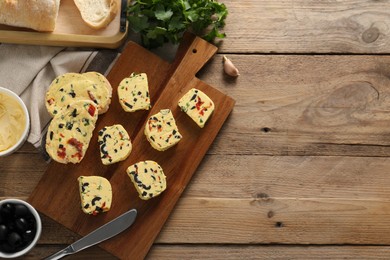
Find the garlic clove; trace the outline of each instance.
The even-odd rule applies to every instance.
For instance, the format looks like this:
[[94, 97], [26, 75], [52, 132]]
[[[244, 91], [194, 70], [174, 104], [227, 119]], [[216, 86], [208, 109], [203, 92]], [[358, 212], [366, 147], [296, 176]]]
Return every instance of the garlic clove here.
[[236, 77], [240, 75], [238, 70], [235, 66], [230, 59], [228, 59], [224, 54], [223, 58], [224, 68], [225, 73], [231, 76]]

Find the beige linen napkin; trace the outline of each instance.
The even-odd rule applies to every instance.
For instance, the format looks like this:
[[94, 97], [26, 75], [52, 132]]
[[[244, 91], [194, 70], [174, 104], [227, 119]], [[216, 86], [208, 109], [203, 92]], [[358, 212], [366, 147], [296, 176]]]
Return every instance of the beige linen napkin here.
[[0, 86], [7, 88], [13, 91], [21, 97], [25, 103], [29, 111], [31, 122], [31, 129], [27, 140], [37, 148], [41, 146], [43, 137], [51, 118], [45, 107], [45, 94], [51, 82], [59, 75], [69, 72], [74, 72], [97, 71], [105, 75], [107, 74], [113, 62], [119, 55], [117, 51], [113, 50], [85, 50], [73, 48], [69, 48], [42, 46], [19, 45], [7, 44], [0, 44]]

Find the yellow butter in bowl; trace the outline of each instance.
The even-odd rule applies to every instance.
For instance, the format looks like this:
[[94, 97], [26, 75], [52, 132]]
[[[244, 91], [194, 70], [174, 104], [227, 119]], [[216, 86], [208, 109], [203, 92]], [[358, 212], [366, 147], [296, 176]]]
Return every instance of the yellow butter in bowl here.
[[0, 156], [8, 155], [12, 153], [18, 149], [24, 142], [27, 138], [30, 123], [27, 109], [25, 105], [21, 99], [13, 92], [7, 89], [0, 87]]

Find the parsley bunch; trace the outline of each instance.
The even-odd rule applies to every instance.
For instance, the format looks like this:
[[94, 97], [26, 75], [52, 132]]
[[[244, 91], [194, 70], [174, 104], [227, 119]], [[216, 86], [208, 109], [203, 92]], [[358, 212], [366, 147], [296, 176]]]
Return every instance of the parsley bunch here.
[[188, 30], [210, 42], [217, 37], [224, 38], [226, 34], [219, 31], [225, 26], [225, 19], [228, 13], [227, 9], [225, 5], [214, 0], [133, 0], [127, 10], [127, 18], [130, 26], [135, 33], [140, 33], [142, 42], [145, 47], [150, 48], [158, 47], [162, 45], [166, 42], [170, 42], [176, 44], [180, 42], [184, 31]]

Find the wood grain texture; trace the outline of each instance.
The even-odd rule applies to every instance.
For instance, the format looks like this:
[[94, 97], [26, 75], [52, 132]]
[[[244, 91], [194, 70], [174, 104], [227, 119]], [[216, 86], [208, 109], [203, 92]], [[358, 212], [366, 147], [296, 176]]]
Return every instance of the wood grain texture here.
[[[390, 204], [388, 199], [305, 198], [281, 197], [269, 197], [260, 194], [257, 198], [244, 198], [240, 199], [230, 198], [185, 197], [180, 200], [156, 240], [154, 244], [218, 244], [222, 245], [247, 244], [269, 244], [334, 245], [352, 244], [361, 245], [389, 245], [389, 224]], [[80, 236], [68, 230], [64, 227], [44, 216], [43, 221], [43, 235], [39, 242], [43, 245], [57, 244], [69, 244], [77, 240]]]
[[390, 120], [389, 112], [390, 104], [389, 96], [390, 56], [355, 56], [345, 55], [341, 56], [323, 55], [277, 55], [273, 56], [263, 55], [229, 55], [242, 74], [234, 82], [223, 74], [221, 66], [222, 55], [217, 55], [199, 75], [201, 79], [212, 82], [220, 89], [229, 95], [236, 97], [237, 104], [222, 133], [224, 139], [214, 143], [210, 153], [234, 154], [298, 155], [390, 156], [388, 127]]
[[[344, 1], [331, 0], [327, 1], [303, 0], [276, 1], [268, 0], [264, 1], [248, 0], [237, 1], [233, 0], [224, 0], [229, 12], [226, 22], [225, 31], [228, 37], [222, 41], [216, 41], [220, 46], [220, 52], [229, 53], [373, 53], [390, 53], [389, 41], [390, 33], [390, 24], [387, 11], [390, 5], [387, 1], [348, 0]], [[47, 42], [54, 45], [69, 44], [73, 46], [88, 46], [107, 47], [111, 48], [116, 45], [104, 46], [105, 42], [121, 42], [123, 35], [115, 35], [119, 28], [110, 26], [107, 30], [95, 32], [84, 25], [78, 16], [72, 1], [63, 0], [61, 12], [72, 15], [64, 16], [60, 13], [57, 33], [53, 35], [31, 35], [29, 31], [18, 37], [17, 43], [22, 43], [28, 41], [33, 44], [41, 44]], [[6, 41], [15, 37], [15, 31], [0, 27], [2, 41]], [[72, 40], [66, 40], [67, 35], [72, 35]], [[130, 35], [134, 33], [130, 30]]]
[[[185, 197], [203, 197], [214, 198], [251, 199], [261, 197], [310, 198], [319, 198], [323, 199], [330, 198], [361, 199], [376, 199], [385, 200], [390, 197], [390, 192], [387, 188], [390, 184], [387, 168], [390, 162], [389, 158], [375, 157], [350, 157], [328, 156], [323, 157], [315, 156], [271, 156], [249, 155], [206, 155], [183, 195]], [[34, 171], [25, 171], [21, 168], [10, 165], [6, 167], [0, 167], [1, 171], [7, 173], [2, 179], [0, 190], [0, 197], [10, 197], [14, 196], [27, 198], [33, 190], [46, 169], [46, 163], [42, 160], [42, 165], [36, 164], [39, 160], [33, 157], [24, 157], [24, 168], [31, 168], [33, 163], [37, 166]], [[217, 182], [224, 184], [217, 186], [213, 184]]]
[[349, 0], [345, 1], [329, 0], [325, 1], [307, 0], [296, 0], [280, 1], [266, 0], [262, 1], [252, 0], [237, 1], [233, 0], [225, 0], [224, 2], [228, 8], [229, 12], [225, 29], [228, 38], [221, 43], [221, 52], [248, 53], [389, 53], [390, 31], [389, 13], [390, 3], [386, 1]]
[[198, 243], [267, 244], [271, 243], [284, 244], [372, 244], [387, 245], [390, 241], [388, 234], [390, 207], [390, 200], [372, 199], [364, 199], [352, 200], [340, 198], [332, 199], [325, 199], [313, 198], [305, 199], [289, 197], [265, 197], [259, 196], [259, 198], [244, 199], [210, 198], [188, 198], [181, 200], [160, 235], [156, 242], [174, 243]]
[[[369, 0], [325, 1], [304, 0], [290, 1], [224, 0], [230, 11], [225, 29], [227, 36], [219, 45], [219, 53], [197, 74], [198, 78], [236, 99], [235, 108], [210, 148], [146, 259], [389, 259], [389, 160], [389, 98], [390, 57], [389, 42], [389, 2]], [[48, 167], [36, 150], [26, 144], [23, 149], [10, 157], [0, 159], [0, 196], [27, 198]], [[77, 234], [44, 216], [44, 231], [38, 245], [25, 259], [40, 259], [60, 249], [79, 238]], [[116, 259], [97, 246], [68, 259]], [[235, 79], [225, 76], [222, 69], [222, 54], [226, 54], [240, 70], [241, 76]]]
[[[145, 260], [156, 259], [162, 260], [181, 259], [209, 259], [213, 260], [218, 259], [225, 259], [229, 260], [240, 259], [246, 259], [250, 260], [255, 259], [324, 259], [324, 255], [331, 259], [363, 259], [367, 260], [372, 259], [387, 260], [390, 253], [390, 248], [386, 246], [323, 246], [319, 247], [315, 246], [302, 246], [296, 245], [288, 246], [266, 245], [268, 246], [248, 245], [228, 245], [230, 246], [218, 245], [155, 245], [150, 251]], [[101, 260], [105, 260], [118, 259], [98, 248], [91, 248], [74, 255], [69, 256], [65, 259], [76, 260], [94, 259]], [[42, 259], [47, 256], [47, 251], [56, 252], [64, 247], [58, 246], [51, 246], [47, 248], [39, 246], [31, 251], [24, 259]]]
[[[200, 241], [207, 243], [212, 239], [224, 243], [245, 243], [246, 233], [259, 226], [267, 236], [257, 243], [269, 243], [279, 241], [286, 243], [350, 243], [387, 244], [388, 201], [389, 195], [387, 125], [387, 78], [389, 74], [390, 60], [388, 56], [302, 56], [298, 55], [280, 56], [249, 55], [244, 58], [239, 55], [230, 55], [243, 74], [234, 81], [225, 77], [221, 69], [222, 56], [218, 55], [198, 74], [202, 80], [210, 82], [222, 91], [234, 97], [237, 101], [235, 108], [225, 127], [219, 134], [184, 194], [173, 216], [159, 238], [159, 243], [179, 243], [183, 239], [189, 243]], [[0, 171], [7, 173], [0, 184], [2, 196], [28, 196], [47, 166], [38, 153], [27, 146], [13, 156], [13, 160], [0, 159]], [[199, 200], [219, 207], [219, 216], [228, 215], [235, 209], [245, 217], [245, 212], [261, 215], [260, 219], [268, 225], [253, 221], [233, 235], [236, 240], [232, 242], [223, 230], [233, 224], [210, 222], [211, 215], [204, 215], [205, 206]], [[366, 88], [357, 86], [357, 90], [350, 95], [337, 95], [345, 85], [355, 88], [348, 83], [354, 81], [352, 75], [364, 82], [368, 82], [380, 92], [379, 98], [366, 101]], [[308, 214], [312, 214], [309, 227], [297, 237], [295, 228], [286, 233], [280, 232], [284, 237], [272, 236], [276, 222], [281, 222], [284, 227], [297, 227], [296, 219], [306, 219]], [[330, 127], [314, 124], [304, 124], [299, 120], [305, 110], [321, 111], [317, 113], [309, 113], [308, 122], [317, 122], [326, 111], [331, 115], [326, 122]], [[196, 217], [206, 222], [203, 233], [198, 233], [185, 224], [193, 222]], [[279, 207], [286, 207], [290, 212], [277, 220]], [[310, 101], [320, 105], [330, 95], [333, 101], [325, 105], [309, 106]], [[65, 238], [62, 243], [70, 242], [76, 237], [63, 231]], [[260, 209], [248, 206], [251, 202], [267, 205]], [[50, 235], [42, 241], [47, 244], [56, 239], [55, 235]], [[57, 230], [58, 226], [49, 224], [50, 230]], [[208, 231], [213, 230], [213, 236], [208, 239]], [[320, 150], [317, 145], [323, 139]], [[184, 236], [179, 232], [185, 228]], [[295, 206], [299, 212], [292, 212]], [[342, 210], [344, 206], [352, 210]], [[270, 219], [267, 214], [275, 215]], [[193, 211], [200, 211], [198, 216]], [[229, 205], [238, 206], [233, 209]]]

